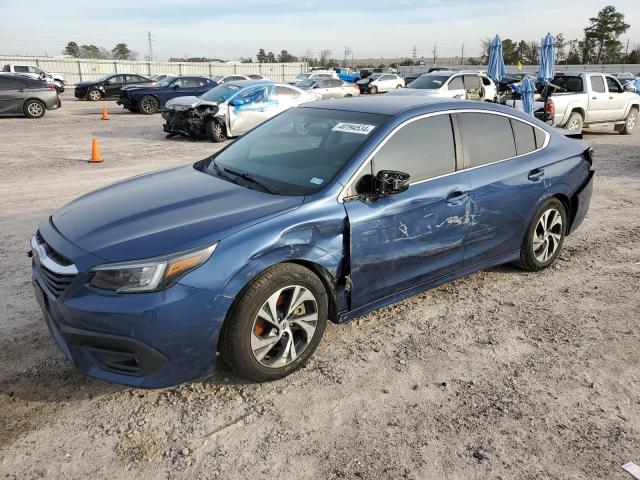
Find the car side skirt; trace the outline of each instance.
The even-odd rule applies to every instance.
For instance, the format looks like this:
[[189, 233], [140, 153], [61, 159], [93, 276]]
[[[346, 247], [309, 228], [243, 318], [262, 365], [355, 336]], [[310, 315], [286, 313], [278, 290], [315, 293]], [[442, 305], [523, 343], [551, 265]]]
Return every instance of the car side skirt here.
[[341, 312], [338, 318], [338, 323], [343, 323], [364, 315], [378, 309], [444, 284], [478, 271], [499, 265], [516, 261], [520, 258], [520, 249], [518, 249], [480, 262], [461, 269], [454, 272], [391, 295], [351, 311]]

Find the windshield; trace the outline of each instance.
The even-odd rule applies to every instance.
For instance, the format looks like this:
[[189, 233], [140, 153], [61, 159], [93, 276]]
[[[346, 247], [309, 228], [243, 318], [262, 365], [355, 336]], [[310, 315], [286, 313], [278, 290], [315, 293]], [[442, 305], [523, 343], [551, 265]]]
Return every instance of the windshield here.
[[241, 90], [241, 87], [235, 85], [229, 84], [222, 84], [210, 90], [200, 97], [204, 100], [209, 101], [217, 103], [223, 103], [236, 93]]
[[212, 80], [219, 83], [225, 76], [223, 75], [217, 75], [213, 77], [212, 76]]
[[383, 75], [379, 73], [373, 73], [375, 74], [370, 75], [369, 79], [372, 81], [373, 81], [381, 77]]
[[302, 88], [310, 88], [314, 86], [318, 81], [319, 80], [306, 80], [302, 82], [301, 82], [298, 86]]
[[173, 83], [173, 82], [177, 80], [177, 78], [167, 77], [157, 82], [156, 85], [158, 87], [166, 87]]
[[442, 87], [450, 77], [450, 75], [442, 76], [444, 75], [425, 75], [418, 78], [410, 83], [406, 88], [423, 89], [438, 89]]
[[299, 74], [296, 78], [296, 80], [305, 80], [312, 74], [306, 73], [301, 73], [303, 74]]
[[102, 82], [113, 76], [113, 74], [107, 74], [109, 75], [104, 75], [98, 78], [95, 82]]
[[283, 195], [304, 195], [318, 191], [327, 185], [347, 163], [353, 155], [389, 117], [384, 115], [355, 112], [309, 108], [293, 108], [266, 122], [238, 139], [212, 159], [205, 168], [206, 173], [217, 175], [216, 168], [229, 170], [246, 174], [270, 187], [273, 191]]

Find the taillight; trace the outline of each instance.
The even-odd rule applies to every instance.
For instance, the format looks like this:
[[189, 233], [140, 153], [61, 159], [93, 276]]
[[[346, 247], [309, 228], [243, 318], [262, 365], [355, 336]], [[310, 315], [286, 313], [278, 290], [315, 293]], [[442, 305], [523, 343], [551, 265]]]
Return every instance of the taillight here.
[[545, 113], [549, 115], [554, 115], [555, 113], [555, 106], [551, 100], [547, 100], [545, 103]]

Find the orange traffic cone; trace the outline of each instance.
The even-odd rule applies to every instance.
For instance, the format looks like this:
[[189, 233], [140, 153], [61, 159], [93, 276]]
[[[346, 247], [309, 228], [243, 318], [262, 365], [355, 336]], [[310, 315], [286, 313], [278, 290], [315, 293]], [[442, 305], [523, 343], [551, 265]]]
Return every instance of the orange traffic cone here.
[[92, 143], [92, 148], [91, 163], [98, 163], [103, 161], [100, 150], [96, 138], [93, 138]]
[[109, 114], [107, 109], [106, 106], [103, 106], [102, 110], [102, 114], [101, 119], [104, 120], [109, 120]]

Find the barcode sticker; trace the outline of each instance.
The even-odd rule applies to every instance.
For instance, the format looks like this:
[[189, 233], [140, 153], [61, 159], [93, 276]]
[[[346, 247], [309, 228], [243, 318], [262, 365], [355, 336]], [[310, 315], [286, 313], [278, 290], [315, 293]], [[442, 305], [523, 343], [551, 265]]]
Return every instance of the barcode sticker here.
[[341, 122], [335, 125], [332, 129], [332, 131], [351, 133], [366, 135], [370, 133], [375, 127], [374, 125], [370, 125], [354, 123]]

